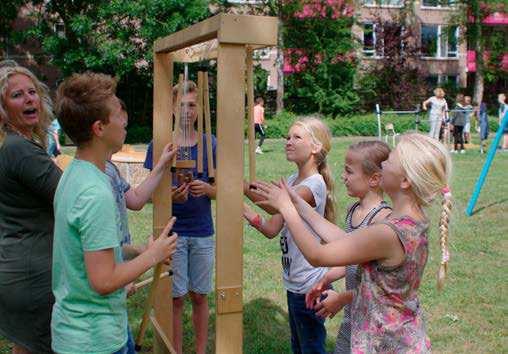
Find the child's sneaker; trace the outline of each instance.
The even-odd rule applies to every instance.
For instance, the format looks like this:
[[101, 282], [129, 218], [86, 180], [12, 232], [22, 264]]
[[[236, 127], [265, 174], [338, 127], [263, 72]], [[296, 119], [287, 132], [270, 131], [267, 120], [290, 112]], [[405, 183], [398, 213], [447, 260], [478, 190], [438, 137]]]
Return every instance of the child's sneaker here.
[[257, 149], [254, 151], [258, 154], [263, 154], [263, 152], [259, 146], [255, 148]]
[[459, 151], [461, 152], [459, 153], [464, 154], [465, 153], [465, 149], [463, 149]]

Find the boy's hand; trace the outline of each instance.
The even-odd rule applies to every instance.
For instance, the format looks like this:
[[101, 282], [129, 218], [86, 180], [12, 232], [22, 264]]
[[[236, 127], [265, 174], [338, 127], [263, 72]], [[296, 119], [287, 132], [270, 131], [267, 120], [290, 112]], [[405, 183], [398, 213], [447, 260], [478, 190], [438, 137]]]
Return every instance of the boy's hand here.
[[164, 168], [170, 167], [169, 166], [173, 160], [177, 152], [177, 146], [170, 143], [168, 143], [163, 149], [158, 162], [159, 163], [156, 163]]
[[172, 187], [172, 201], [176, 203], [184, 203], [187, 201], [188, 197], [189, 189], [189, 185], [186, 183], [184, 183], [178, 187]]
[[196, 179], [189, 183], [189, 189], [190, 193], [193, 197], [210, 196], [212, 192], [212, 186], [209, 184], [201, 180], [197, 179]]
[[127, 293], [127, 297], [129, 297], [133, 295], [136, 291], [136, 288], [134, 282], [130, 282], [125, 288], [125, 289]]
[[162, 232], [156, 240], [148, 247], [150, 248], [146, 251], [151, 253], [153, 263], [156, 264], [164, 261], [170, 258], [176, 249], [177, 235], [176, 233], [169, 234], [177, 218], [172, 217]]

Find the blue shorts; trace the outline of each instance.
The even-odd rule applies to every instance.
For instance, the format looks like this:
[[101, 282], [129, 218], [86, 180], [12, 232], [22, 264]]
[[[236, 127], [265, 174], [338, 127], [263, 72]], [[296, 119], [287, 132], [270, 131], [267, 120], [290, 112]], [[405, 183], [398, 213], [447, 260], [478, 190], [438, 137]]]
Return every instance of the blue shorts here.
[[177, 246], [172, 258], [173, 282], [173, 298], [181, 297], [185, 295], [190, 291], [199, 294], [205, 295], [211, 292], [212, 288], [212, 275], [214, 260], [215, 241], [213, 236], [201, 237], [187, 237], [178, 235]]

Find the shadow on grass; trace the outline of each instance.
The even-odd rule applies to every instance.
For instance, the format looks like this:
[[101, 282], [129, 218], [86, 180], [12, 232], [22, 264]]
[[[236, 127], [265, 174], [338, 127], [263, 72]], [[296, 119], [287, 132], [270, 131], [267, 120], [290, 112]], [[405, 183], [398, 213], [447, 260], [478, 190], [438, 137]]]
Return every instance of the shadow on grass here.
[[504, 199], [497, 201], [491, 203], [481, 207], [476, 210], [474, 210], [471, 216], [472, 216], [476, 215], [485, 210], [494, 206], [508, 202], [508, 198], [504, 198]]

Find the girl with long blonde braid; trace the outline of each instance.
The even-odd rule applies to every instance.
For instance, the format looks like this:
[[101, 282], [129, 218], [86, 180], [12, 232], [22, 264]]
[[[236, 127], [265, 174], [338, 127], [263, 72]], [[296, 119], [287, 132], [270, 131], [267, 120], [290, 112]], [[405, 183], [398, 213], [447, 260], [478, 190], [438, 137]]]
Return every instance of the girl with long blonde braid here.
[[[325, 267], [316, 267], [308, 263], [293, 240], [292, 233], [287, 227], [281, 215], [277, 213], [266, 221], [258, 214], [245, 205], [244, 215], [251, 225], [266, 237], [272, 239], [280, 233], [280, 240], [283, 282], [287, 292], [287, 298], [291, 336], [291, 345], [293, 353], [305, 353], [326, 354], [325, 346], [326, 332], [324, 325], [324, 319], [318, 316], [315, 310], [306, 308], [305, 303], [305, 294], [317, 283], [321, 280], [327, 271]], [[313, 210], [321, 217], [331, 222], [335, 221], [333, 181], [326, 159], [331, 147], [331, 135], [329, 129], [320, 119], [313, 117], [308, 117], [297, 121], [290, 127], [285, 147], [287, 160], [294, 163], [298, 170], [288, 178], [288, 183], [297, 195]], [[247, 185], [244, 192], [252, 201], [259, 201], [264, 200], [253, 189], [249, 190]], [[319, 236], [309, 234], [317, 241]]]
[[[402, 136], [400, 142], [382, 165], [381, 187], [392, 201], [393, 212], [384, 220], [346, 235], [344, 231], [317, 214], [283, 181], [278, 185], [257, 182], [258, 193], [267, 199], [259, 203], [276, 209], [281, 214], [297, 246], [312, 266], [344, 266], [352, 264], [360, 264], [361, 281], [357, 289], [340, 293], [344, 304], [351, 303], [351, 353], [375, 353], [379, 352], [402, 353], [429, 353], [431, 347], [426, 332], [418, 296], [418, 291], [428, 256], [428, 237], [429, 221], [423, 209], [438, 197], [444, 198], [440, 229], [442, 259], [438, 276], [439, 287], [443, 285], [449, 258], [447, 242], [448, 238], [448, 225], [451, 207], [451, 194], [448, 187], [452, 166], [450, 156], [445, 145], [430, 137], [415, 133]], [[333, 235], [335, 240], [321, 245], [305, 226], [305, 221], [319, 235]]]

